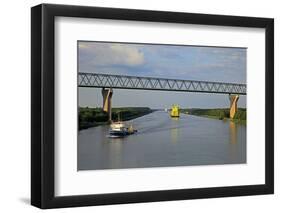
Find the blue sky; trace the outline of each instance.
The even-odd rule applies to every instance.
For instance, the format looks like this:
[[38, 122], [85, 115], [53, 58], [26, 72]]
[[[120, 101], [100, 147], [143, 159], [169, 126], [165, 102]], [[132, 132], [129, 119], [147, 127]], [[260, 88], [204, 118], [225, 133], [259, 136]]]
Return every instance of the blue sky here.
[[[100, 73], [141, 76], [161, 77], [170, 78], [229, 82], [246, 83], [246, 60], [247, 48], [210, 47], [177, 45], [161, 45], [141, 44], [119, 43], [91, 42], [78, 41], [78, 54], [79, 72]], [[188, 93], [155, 91], [131, 90], [120, 90], [115, 89], [113, 96], [113, 106], [147, 106], [157, 108], [169, 107], [173, 103], [179, 104], [183, 107], [224, 107], [229, 106], [228, 95]], [[79, 88], [79, 106], [94, 106], [101, 105], [102, 101], [101, 93], [100, 89], [83, 89]], [[246, 107], [246, 97], [241, 96], [239, 102], [239, 106]]]

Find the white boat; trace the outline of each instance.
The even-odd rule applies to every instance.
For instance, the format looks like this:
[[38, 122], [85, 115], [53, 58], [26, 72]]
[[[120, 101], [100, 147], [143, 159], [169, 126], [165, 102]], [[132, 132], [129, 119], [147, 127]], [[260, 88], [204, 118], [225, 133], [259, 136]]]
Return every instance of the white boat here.
[[132, 127], [132, 125], [131, 124], [128, 128], [125, 123], [121, 121], [117, 121], [119, 122], [113, 122], [110, 126], [109, 136], [112, 137], [124, 137], [128, 135], [133, 134], [136, 132], [138, 131], [136, 130]]
[[110, 136], [115, 136], [124, 137], [127, 133], [127, 129], [124, 123], [122, 122], [115, 122], [110, 125], [110, 130], [109, 132]]

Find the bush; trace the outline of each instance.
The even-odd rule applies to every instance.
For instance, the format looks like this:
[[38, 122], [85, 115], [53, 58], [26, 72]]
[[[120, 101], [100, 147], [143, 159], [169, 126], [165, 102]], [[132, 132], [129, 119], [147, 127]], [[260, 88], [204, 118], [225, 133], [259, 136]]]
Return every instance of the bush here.
[[[101, 123], [106, 122], [109, 120], [109, 115], [100, 108], [96, 108], [80, 107], [79, 110], [79, 118], [78, 116], [79, 122], [79, 129], [83, 129], [95, 126], [97, 123]], [[120, 120], [129, 120], [149, 113], [153, 111], [150, 108], [146, 107], [131, 107], [127, 108], [113, 108], [112, 111], [112, 120], [118, 121], [118, 115], [120, 112]]]
[[246, 120], [246, 111], [240, 110], [238, 110], [235, 115], [234, 118], [234, 119], [241, 120]]
[[[216, 109], [190, 109], [188, 110], [190, 114], [201, 116], [211, 116], [216, 117], [221, 120], [225, 118], [230, 118], [230, 113], [228, 108], [220, 108]], [[239, 108], [236, 114], [235, 115], [234, 119], [241, 120], [246, 120], [246, 109], [244, 108]]]

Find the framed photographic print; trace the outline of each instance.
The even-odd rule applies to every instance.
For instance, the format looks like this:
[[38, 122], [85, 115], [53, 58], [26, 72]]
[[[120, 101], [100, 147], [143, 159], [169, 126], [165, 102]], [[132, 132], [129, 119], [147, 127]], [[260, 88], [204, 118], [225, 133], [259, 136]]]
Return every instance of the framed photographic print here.
[[31, 184], [31, 204], [40, 208], [52, 208], [145, 202], [267, 194], [273, 194], [274, 188], [274, 20], [269, 18], [246, 17], [139, 10], [78, 6], [43, 4], [31, 8], [31, 57], [32, 95]]

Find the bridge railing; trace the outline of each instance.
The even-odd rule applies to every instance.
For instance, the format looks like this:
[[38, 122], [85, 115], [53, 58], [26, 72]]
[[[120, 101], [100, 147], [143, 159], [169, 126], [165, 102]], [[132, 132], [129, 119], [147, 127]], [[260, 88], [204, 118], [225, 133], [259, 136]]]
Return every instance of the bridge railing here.
[[86, 87], [109, 88], [129, 89], [152, 90], [180, 91], [191, 92], [213, 93], [232, 94], [237, 94], [246, 95], [246, 84], [230, 83], [219, 82], [199, 81], [190, 80], [174, 79], [170, 79], [149, 77], [145, 77], [122, 75], [99, 74], [97, 73], [84, 73], [80, 72], [78, 76], [78, 87]]

